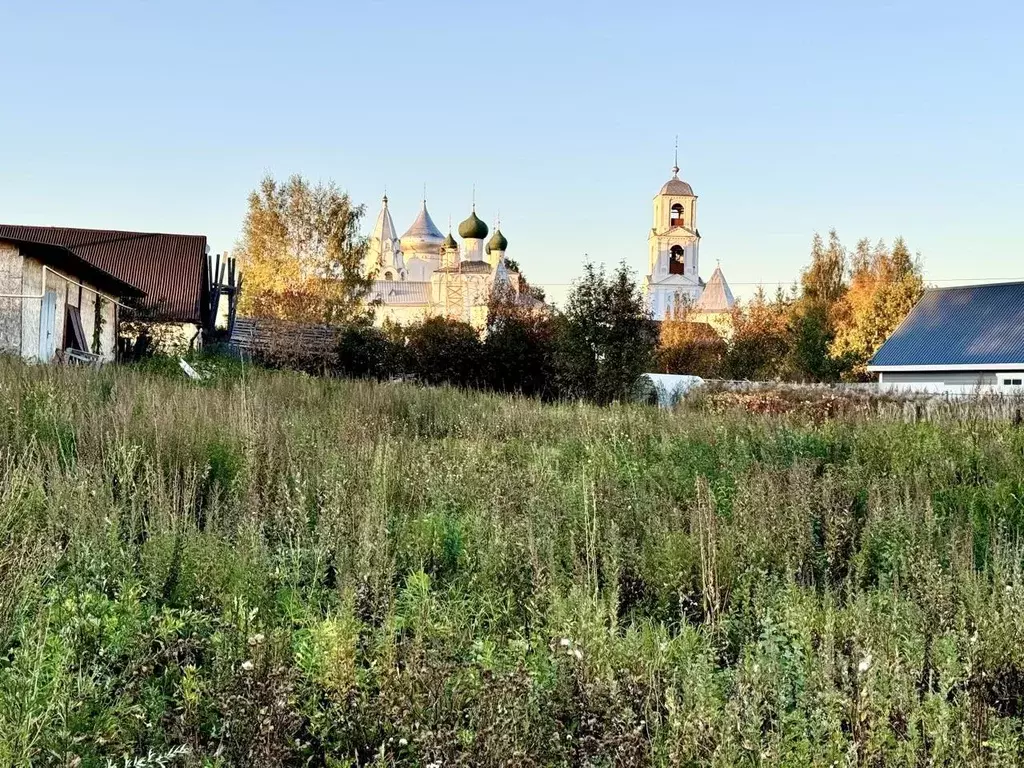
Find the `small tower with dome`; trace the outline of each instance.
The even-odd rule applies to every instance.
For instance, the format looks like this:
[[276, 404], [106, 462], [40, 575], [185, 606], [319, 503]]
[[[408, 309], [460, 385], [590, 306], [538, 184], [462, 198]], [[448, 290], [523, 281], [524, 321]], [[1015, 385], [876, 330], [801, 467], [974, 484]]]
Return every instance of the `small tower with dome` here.
[[487, 243], [485, 251], [489, 265], [493, 268], [497, 268], [499, 264], [503, 263], [508, 244], [507, 240], [500, 230], [500, 223], [496, 223], [495, 231], [491, 238]]
[[443, 243], [441, 253], [441, 268], [446, 268], [456, 266], [460, 260], [460, 254], [458, 242], [456, 241], [451, 232], [450, 221], [449, 222], [449, 231]]
[[474, 203], [469, 217], [459, 224], [458, 231], [464, 242], [463, 260], [480, 262], [484, 261], [484, 240], [489, 232], [487, 225], [477, 216]]

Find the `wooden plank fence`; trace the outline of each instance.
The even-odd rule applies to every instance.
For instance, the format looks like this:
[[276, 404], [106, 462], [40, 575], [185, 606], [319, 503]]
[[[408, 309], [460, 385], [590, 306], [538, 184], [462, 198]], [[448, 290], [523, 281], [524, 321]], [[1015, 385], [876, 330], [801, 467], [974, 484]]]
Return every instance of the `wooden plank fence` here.
[[238, 317], [235, 321], [230, 340], [230, 348], [237, 355], [242, 357], [285, 360], [290, 359], [317, 359], [324, 362], [335, 361], [342, 330], [336, 326], [308, 325], [278, 320]]

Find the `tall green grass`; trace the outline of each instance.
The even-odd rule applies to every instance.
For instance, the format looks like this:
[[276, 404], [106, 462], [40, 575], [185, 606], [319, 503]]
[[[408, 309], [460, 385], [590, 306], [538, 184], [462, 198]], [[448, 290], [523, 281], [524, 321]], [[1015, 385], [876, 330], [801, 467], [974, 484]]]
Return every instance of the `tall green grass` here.
[[925, 418], [888, 404], [832, 420], [709, 411], [698, 404], [667, 413], [639, 407], [553, 406], [447, 390], [328, 381], [293, 374], [241, 371], [197, 385], [162, 371], [75, 371], [4, 363], [0, 373], [0, 765], [410, 765], [716, 765], [1017, 765], [1024, 761], [1024, 430], [984, 406], [941, 406]]

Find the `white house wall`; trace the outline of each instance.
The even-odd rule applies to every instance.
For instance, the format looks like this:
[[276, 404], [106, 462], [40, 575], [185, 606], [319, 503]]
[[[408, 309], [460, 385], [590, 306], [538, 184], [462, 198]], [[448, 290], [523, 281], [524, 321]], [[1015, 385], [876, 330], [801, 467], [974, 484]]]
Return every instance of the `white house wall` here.
[[879, 382], [879, 389], [884, 392], [905, 393], [920, 393], [966, 395], [1002, 391], [999, 387], [999, 382], [1004, 375], [991, 372], [967, 371], [908, 371], [904, 372], [882, 372]]
[[409, 325], [417, 323], [432, 316], [431, 306], [422, 304], [404, 305], [394, 305], [382, 304], [374, 307], [374, 325], [381, 326], [387, 323], [402, 325]]

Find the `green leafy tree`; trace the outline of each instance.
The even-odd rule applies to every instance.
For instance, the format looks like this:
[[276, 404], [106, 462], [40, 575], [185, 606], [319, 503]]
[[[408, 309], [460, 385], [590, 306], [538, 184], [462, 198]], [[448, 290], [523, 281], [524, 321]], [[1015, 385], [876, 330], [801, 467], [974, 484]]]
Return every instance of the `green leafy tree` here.
[[342, 331], [337, 348], [337, 370], [341, 375], [356, 378], [385, 379], [401, 372], [401, 357], [400, 348], [387, 331], [363, 324], [349, 325]]
[[549, 313], [525, 306], [512, 291], [499, 291], [492, 295], [490, 301], [483, 349], [489, 386], [498, 391], [550, 398], [556, 394], [554, 371], [554, 327]]
[[837, 381], [847, 364], [843, 358], [833, 357], [830, 350], [836, 334], [829, 314], [830, 308], [822, 301], [803, 300], [794, 304], [790, 313], [788, 329], [789, 334], [786, 378], [794, 380], [820, 382]]
[[725, 362], [725, 371], [729, 378], [743, 380], [774, 380], [782, 378], [786, 371], [786, 360], [790, 347], [790, 335], [788, 329], [788, 319], [792, 300], [780, 288], [773, 299], [769, 300], [763, 289], [759, 288], [747, 306], [737, 304], [733, 311], [733, 332]]
[[571, 398], [585, 398], [600, 403], [607, 403], [630, 395], [640, 375], [652, 367], [657, 338], [657, 327], [648, 313], [637, 285], [626, 265], [622, 264], [609, 276], [602, 268], [587, 263], [582, 278], [575, 283], [566, 301], [565, 310], [557, 319], [555, 354], [556, 378], [561, 394]]
[[904, 240], [898, 237], [890, 251], [884, 241], [879, 241], [872, 250], [866, 239], [858, 243], [851, 266], [850, 288], [842, 301], [836, 335], [831, 347], [832, 356], [847, 358], [851, 362], [850, 373], [854, 378], [865, 378], [866, 364], [882, 344], [902, 321], [922, 295], [924, 286], [920, 257], [912, 256]]
[[662, 321], [657, 352], [658, 369], [664, 373], [695, 375], [705, 378], [716, 378], [722, 375], [728, 351], [728, 345], [715, 329], [705, 322], [696, 322], [691, 319], [692, 312], [689, 306], [684, 305], [672, 312], [671, 316]]
[[789, 336], [788, 351], [784, 368], [784, 377], [797, 380], [830, 381], [837, 379], [844, 365], [844, 359], [832, 357], [831, 350], [836, 334], [836, 327], [847, 291], [847, 252], [833, 228], [826, 244], [817, 232], [812, 239], [810, 264], [801, 274], [799, 299], [790, 305], [787, 326]]
[[281, 184], [268, 174], [250, 195], [241, 238], [236, 247], [236, 254], [245, 273], [245, 288], [240, 297], [239, 312], [244, 315], [312, 323], [341, 324], [368, 321], [368, 309], [364, 301], [372, 282], [361, 269], [368, 242], [359, 232], [364, 206], [355, 204], [332, 182], [313, 184], [296, 174]]
[[408, 331], [404, 357], [408, 372], [424, 383], [433, 385], [446, 384], [463, 387], [478, 386], [484, 383], [483, 366], [484, 362], [482, 345], [476, 330], [467, 323], [442, 317], [432, 317], [410, 327]]
[[517, 261], [505, 256], [505, 264], [507, 269], [518, 274], [520, 283], [520, 290], [524, 293], [529, 295], [541, 302], [545, 301], [546, 293], [542, 287], [529, 283], [528, 279], [521, 269]]
[[801, 274], [801, 291], [804, 298], [820, 302], [827, 306], [831, 306], [842, 298], [846, 290], [846, 252], [835, 229], [830, 232], [827, 246], [819, 234], [815, 233], [812, 240], [811, 259], [809, 266]]

